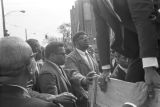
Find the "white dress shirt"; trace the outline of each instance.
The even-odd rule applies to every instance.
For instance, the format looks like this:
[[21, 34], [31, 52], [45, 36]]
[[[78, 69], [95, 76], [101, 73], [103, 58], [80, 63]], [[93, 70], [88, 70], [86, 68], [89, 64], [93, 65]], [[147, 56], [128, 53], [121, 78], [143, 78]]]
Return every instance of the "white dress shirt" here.
[[157, 58], [155, 57], [149, 57], [147, 58], [142, 58], [143, 68], [148, 67], [154, 67], [158, 68], [159, 67]]
[[[80, 55], [88, 64], [88, 65], [92, 67], [94, 71], [94, 67], [91, 57], [88, 55], [88, 59], [86, 55], [87, 54], [90, 54], [86, 51], [84, 52], [76, 48], [76, 49]], [[89, 60], [90, 60], [90, 61], [89, 62]]]

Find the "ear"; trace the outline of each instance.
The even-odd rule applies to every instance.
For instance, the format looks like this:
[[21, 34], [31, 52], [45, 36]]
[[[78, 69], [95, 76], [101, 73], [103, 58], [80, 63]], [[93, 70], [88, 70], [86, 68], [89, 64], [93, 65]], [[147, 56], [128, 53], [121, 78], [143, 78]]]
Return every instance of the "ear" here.
[[49, 57], [49, 59], [54, 59], [55, 54], [53, 53], [51, 53]]
[[36, 62], [34, 59], [31, 59], [30, 63], [27, 67], [28, 72], [29, 70], [30, 75], [34, 75], [34, 73], [38, 70]]

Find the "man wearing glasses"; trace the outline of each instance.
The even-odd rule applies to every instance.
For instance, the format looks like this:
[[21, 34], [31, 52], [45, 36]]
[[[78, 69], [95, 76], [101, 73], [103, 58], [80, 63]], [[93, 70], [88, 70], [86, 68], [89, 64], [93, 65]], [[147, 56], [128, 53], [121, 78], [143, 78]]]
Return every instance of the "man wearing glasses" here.
[[88, 97], [87, 95], [88, 85], [91, 84], [93, 79], [99, 71], [98, 70], [98, 64], [94, 58], [87, 52], [87, 50], [89, 47], [89, 39], [88, 35], [84, 32], [77, 32], [73, 37], [73, 42], [75, 49], [67, 56], [65, 65], [65, 69], [68, 75], [70, 81], [73, 87], [73, 91], [76, 96], [77, 98], [78, 96], [77, 106], [80, 107], [88, 107], [88, 103], [87, 101]]
[[27, 83], [34, 75], [36, 68], [36, 63], [34, 57], [34, 55], [30, 46], [24, 41], [17, 37], [13, 37], [9, 36], [10, 37], [1, 38], [0, 41], [0, 86], [0, 103], [1, 107], [57, 107], [59, 106], [53, 103], [47, 102], [43, 100], [37, 98], [33, 98], [30, 94], [27, 89]]

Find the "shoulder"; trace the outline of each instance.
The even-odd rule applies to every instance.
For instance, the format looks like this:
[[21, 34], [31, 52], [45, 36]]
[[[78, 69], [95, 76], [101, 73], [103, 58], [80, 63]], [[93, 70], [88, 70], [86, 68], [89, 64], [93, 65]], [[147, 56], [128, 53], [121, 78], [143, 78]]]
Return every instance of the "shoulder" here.
[[40, 74], [39, 75], [41, 76], [45, 74], [49, 74], [53, 76], [54, 77], [60, 76], [59, 75], [60, 70], [58, 66], [54, 64], [49, 62], [45, 62], [42, 67], [40, 71]]
[[70, 60], [74, 61], [79, 59], [80, 57], [80, 56], [76, 50], [73, 51], [69, 54], [66, 56], [66, 60]]
[[46, 62], [45, 61], [40, 70], [40, 74], [49, 73], [53, 73], [50, 71], [54, 71], [54, 69], [51, 65]]

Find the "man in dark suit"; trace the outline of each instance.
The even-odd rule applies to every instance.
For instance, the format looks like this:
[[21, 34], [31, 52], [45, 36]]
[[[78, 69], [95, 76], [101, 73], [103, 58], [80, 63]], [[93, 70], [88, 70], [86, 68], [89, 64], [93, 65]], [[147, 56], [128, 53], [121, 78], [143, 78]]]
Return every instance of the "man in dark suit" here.
[[87, 34], [83, 32], [77, 32], [73, 37], [73, 43], [75, 47], [75, 49], [67, 56], [65, 64], [65, 69], [70, 80], [72, 85], [74, 94], [78, 97], [77, 106], [80, 107], [87, 107], [88, 104], [87, 99], [87, 90], [88, 86], [92, 81], [95, 74], [99, 72], [98, 69], [98, 64], [94, 58], [87, 52], [87, 48], [89, 47], [89, 38]]
[[70, 82], [69, 81], [67, 76], [61, 66], [62, 65], [65, 63], [65, 49], [63, 44], [58, 42], [51, 42], [46, 46], [45, 51], [45, 58], [44, 64], [43, 64], [38, 77], [38, 81], [39, 91], [43, 93], [46, 93], [51, 94], [56, 96], [54, 97], [59, 97], [59, 99], [57, 99], [57, 102], [61, 103], [64, 107], [73, 107], [75, 106], [75, 102], [76, 98], [75, 96], [71, 94], [72, 91]]
[[32, 78], [29, 82], [28, 80], [28, 88], [27, 86], [28, 91], [31, 96], [32, 97], [37, 98], [51, 102], [57, 101], [57, 99], [60, 99], [54, 95], [45, 93], [39, 93], [39, 90], [37, 84], [38, 86], [37, 81], [39, 73], [39, 71], [41, 67], [43, 64], [42, 57], [42, 53], [40, 43], [39, 44], [38, 40], [34, 39], [29, 39], [25, 42], [27, 42], [31, 48], [33, 52], [33, 53], [37, 53], [35, 55], [35, 60], [37, 64], [36, 71], [34, 74], [33, 79]]
[[29, 94], [27, 88], [26, 90], [27, 84], [27, 82], [31, 79], [35, 72], [35, 68], [36, 64], [32, 50], [30, 46], [24, 41], [16, 37], [6, 37], [0, 39], [0, 83], [0, 106], [3, 107], [58, 107], [56, 104], [44, 101], [36, 98], [32, 98]]
[[154, 6], [154, 2], [152, 2], [157, 0], [121, 0], [123, 1], [117, 0], [91, 0], [93, 4], [93, 8], [95, 15], [96, 22], [97, 38], [97, 42], [100, 55], [101, 62], [102, 64], [102, 68], [104, 72], [109, 72], [110, 70], [110, 63], [109, 59], [110, 59], [109, 53], [110, 55], [109, 49], [110, 51], [109, 43], [110, 27], [113, 31], [115, 36], [115, 41], [113, 45], [112, 44], [112, 48], [125, 56], [129, 58], [129, 65], [126, 77], [126, 81], [133, 82], [144, 81], [144, 78], [147, 84], [151, 85], [151, 83], [155, 87], [160, 87], [160, 77], [156, 71], [158, 70], [155, 70], [159, 67], [158, 60], [159, 55], [158, 32], [157, 22], [155, 22], [154, 18], [156, 19], [156, 14], [152, 14], [159, 11], [157, 9], [155, 12]]

